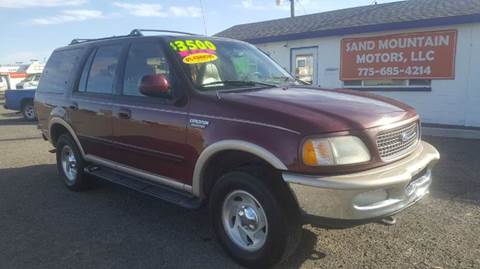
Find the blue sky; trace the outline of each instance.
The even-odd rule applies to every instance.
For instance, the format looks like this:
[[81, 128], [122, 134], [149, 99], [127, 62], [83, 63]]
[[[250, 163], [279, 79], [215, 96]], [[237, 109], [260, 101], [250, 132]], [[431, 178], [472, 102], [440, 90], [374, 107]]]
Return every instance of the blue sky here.
[[[276, 0], [137, 0], [0, 0], [0, 17], [2, 22], [0, 42], [0, 64], [13, 63], [20, 61], [27, 62], [31, 59], [45, 60], [54, 48], [68, 44], [72, 39], [77, 37], [88, 38], [127, 34], [131, 29], [138, 28], [168, 29], [200, 33], [204, 33], [204, 28], [201, 2], [205, 12], [207, 33], [211, 35], [234, 25], [239, 24], [285, 17], [289, 16], [289, 0], [284, 0], [284, 5], [276, 6]], [[374, 0], [296, 0], [296, 13], [300, 15], [357, 6], [373, 4]], [[392, 2], [395, 0], [377, 0], [378, 3]]]

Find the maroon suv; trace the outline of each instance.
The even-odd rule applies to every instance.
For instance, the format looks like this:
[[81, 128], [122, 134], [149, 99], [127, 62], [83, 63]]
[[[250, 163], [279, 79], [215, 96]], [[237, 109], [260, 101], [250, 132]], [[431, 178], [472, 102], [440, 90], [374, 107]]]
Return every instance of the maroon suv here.
[[74, 191], [85, 189], [96, 176], [188, 208], [196, 208], [208, 203], [214, 229], [220, 241], [228, 253], [242, 265], [264, 267], [277, 263], [293, 252], [300, 238], [303, 216], [314, 216], [318, 219], [342, 221], [372, 220], [392, 215], [412, 205], [427, 193], [431, 180], [431, 169], [439, 158], [438, 150], [421, 140], [419, 117], [411, 107], [392, 99], [346, 90], [327, 90], [308, 86], [294, 78], [266, 55], [250, 44], [234, 40], [171, 32], [156, 36], [144, 36], [139, 29], [126, 36], [89, 40], [74, 40], [70, 45], [55, 50], [47, 63], [35, 97], [35, 106], [43, 136], [56, 147], [58, 170], [68, 188]]

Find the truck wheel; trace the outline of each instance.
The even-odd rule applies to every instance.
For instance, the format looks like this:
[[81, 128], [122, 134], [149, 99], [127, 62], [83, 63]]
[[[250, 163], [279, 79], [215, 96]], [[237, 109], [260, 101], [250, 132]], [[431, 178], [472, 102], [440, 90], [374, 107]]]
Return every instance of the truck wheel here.
[[33, 101], [30, 100], [25, 102], [22, 107], [22, 113], [23, 117], [27, 120], [32, 121], [36, 119], [36, 114], [34, 108]]
[[76, 144], [73, 140], [70, 135], [66, 134], [62, 134], [58, 139], [56, 146], [56, 150], [57, 168], [58, 172], [62, 177], [65, 184], [70, 190], [75, 191], [80, 191], [85, 189], [89, 187], [91, 182], [87, 175], [84, 174], [83, 170], [85, 166], [85, 163], [81, 156], [80, 152]]
[[212, 189], [209, 204], [211, 219], [214, 230], [220, 242], [228, 254], [239, 263], [248, 267], [267, 268], [283, 260], [293, 253], [301, 238], [301, 225], [298, 208], [287, 189], [279, 184], [267, 184], [252, 173], [240, 171], [233, 171], [222, 176]]

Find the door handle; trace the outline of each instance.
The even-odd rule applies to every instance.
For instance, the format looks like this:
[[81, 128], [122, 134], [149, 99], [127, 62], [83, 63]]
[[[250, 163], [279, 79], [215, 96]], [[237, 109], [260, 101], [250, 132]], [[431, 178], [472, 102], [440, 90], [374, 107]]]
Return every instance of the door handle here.
[[130, 119], [131, 117], [131, 111], [127, 109], [120, 109], [118, 113], [119, 118], [122, 119]]
[[74, 102], [72, 103], [68, 106], [71, 110], [77, 110], [78, 108], [78, 104], [76, 102]]

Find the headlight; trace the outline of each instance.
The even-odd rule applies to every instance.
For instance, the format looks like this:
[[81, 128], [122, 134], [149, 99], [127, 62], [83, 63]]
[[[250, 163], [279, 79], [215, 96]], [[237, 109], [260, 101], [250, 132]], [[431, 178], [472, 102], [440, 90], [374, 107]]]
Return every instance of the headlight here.
[[365, 162], [370, 160], [370, 152], [360, 138], [353, 136], [339, 136], [341, 137], [336, 137], [313, 139], [306, 140], [303, 146], [302, 155], [304, 164], [311, 166], [324, 166], [341, 165], [359, 163]]

